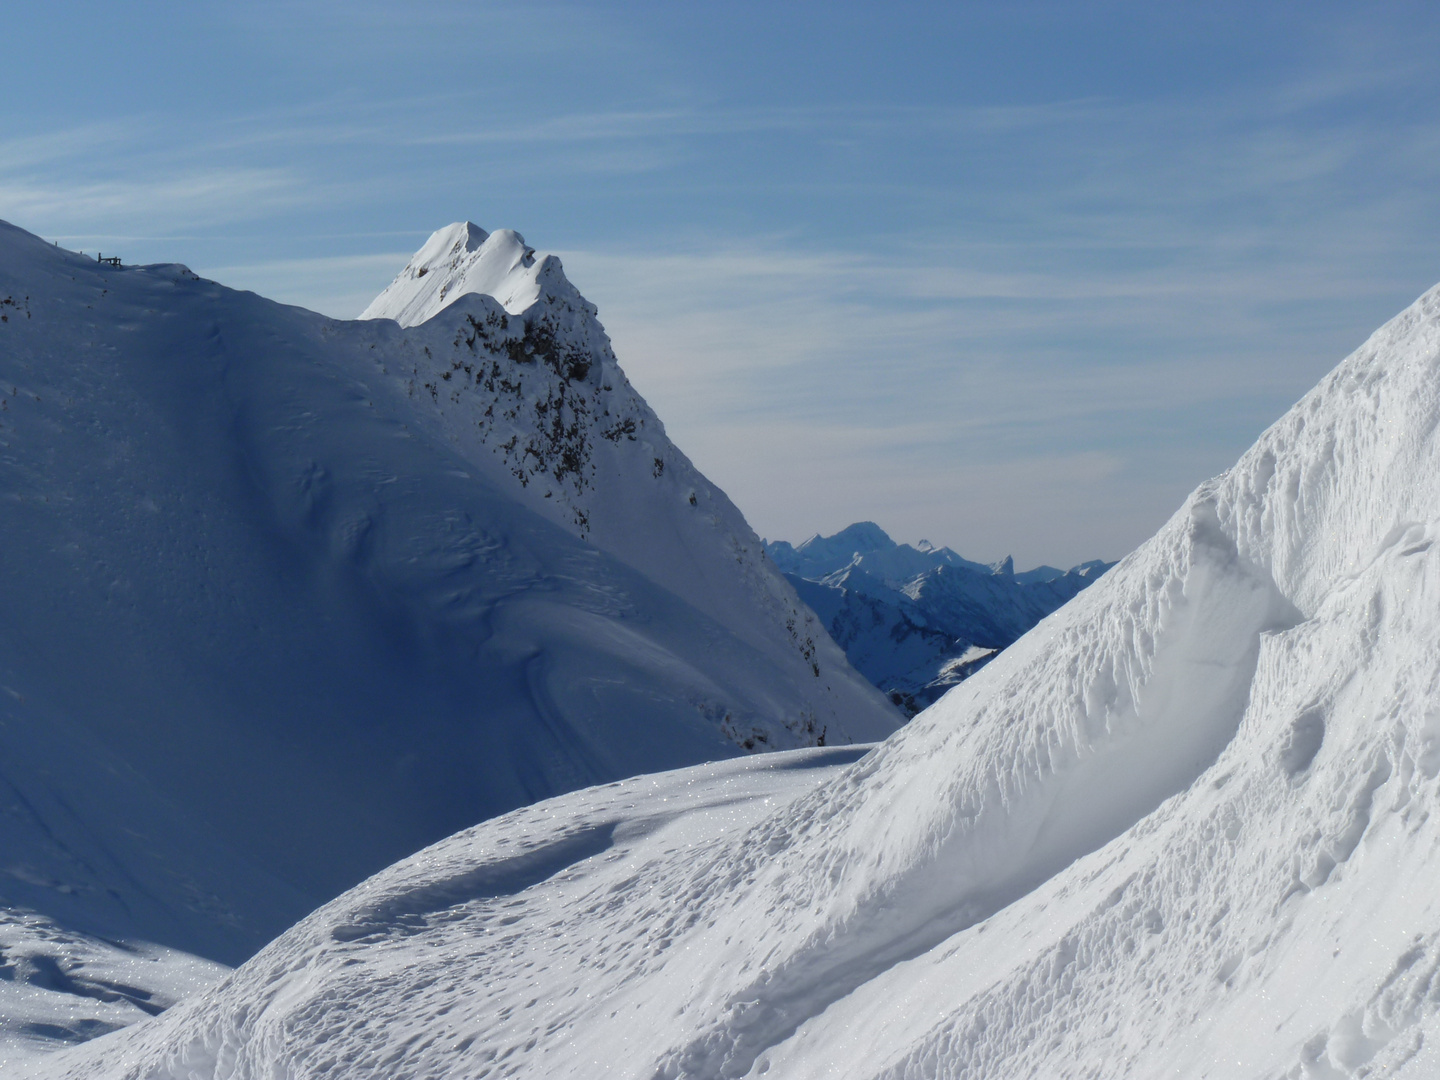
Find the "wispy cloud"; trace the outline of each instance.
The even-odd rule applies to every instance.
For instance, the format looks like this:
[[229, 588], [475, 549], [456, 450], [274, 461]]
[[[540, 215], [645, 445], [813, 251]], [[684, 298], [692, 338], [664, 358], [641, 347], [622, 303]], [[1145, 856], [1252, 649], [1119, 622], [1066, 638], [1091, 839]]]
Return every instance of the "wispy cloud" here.
[[266, 261], [262, 263], [193, 267], [197, 272], [230, 287], [255, 291], [273, 299], [305, 307], [336, 318], [349, 319], [359, 314], [406, 264], [413, 252], [403, 252]]
[[56, 131], [0, 139], [0, 169], [8, 173], [96, 156], [111, 151], [134, 137], [138, 126], [134, 120], [114, 123], [87, 124]]
[[344, 317], [360, 311], [432, 228], [461, 216], [520, 229], [538, 246], [560, 245], [569, 275], [599, 306], [622, 361], [676, 438], [766, 532], [793, 537], [860, 517], [995, 556], [1029, 533], [1050, 539], [1016, 555], [1053, 562], [1121, 551], [1156, 526], [1190, 485], [1230, 461], [1255, 433], [1375, 325], [1440, 275], [1430, 238], [1440, 223], [1440, 124], [1409, 100], [1433, 96], [1424, 50], [1398, 58], [1393, 29], [1333, 13], [1309, 28], [1308, 61], [1236, 82], [1212, 74], [1198, 88], [1159, 78], [1138, 94], [1124, 80], [1094, 79], [1079, 91], [961, 92], [958, 79], [907, 98], [806, 84], [768, 95], [683, 72], [687, 53], [656, 48], [652, 22], [585, 5], [540, 18], [531, 5], [442, 2], [416, 10], [365, 0], [337, 20], [334, 5], [301, 1], [213, 16], [265, 61], [294, 71], [331, 63], [305, 94], [238, 98], [231, 108], [155, 112], [0, 140], [0, 215], [53, 236], [127, 235], [126, 255], [159, 249], [220, 280]]
[[173, 175], [105, 179], [52, 177], [15, 180], [0, 176], [0, 216], [19, 221], [55, 221], [121, 224], [162, 219], [181, 229], [201, 223], [213, 225], [260, 216], [278, 209], [297, 206], [314, 195], [291, 170], [234, 168], [197, 171]]
[[[1255, 257], [1248, 243], [1237, 259], [1077, 273], [1074, 254], [1052, 248], [919, 244], [877, 254], [806, 250], [790, 236], [676, 250], [561, 252], [571, 278], [595, 301], [634, 382], [656, 405], [675, 439], [742, 505], [760, 530], [796, 539], [817, 528], [839, 528], [863, 505], [912, 538], [943, 525], [952, 539], [988, 556], [1012, 547], [1021, 559], [1062, 561], [1081, 550], [1117, 554], [1162, 522], [1190, 486], [1223, 467], [1276, 415], [1358, 342], [1353, 313], [1368, 301], [1380, 319], [1406, 298], [1395, 277], [1356, 275], [1354, 264]], [[1074, 510], [1067, 548], [1015, 542], [1017, 537], [1055, 537], [1055, 522]]]

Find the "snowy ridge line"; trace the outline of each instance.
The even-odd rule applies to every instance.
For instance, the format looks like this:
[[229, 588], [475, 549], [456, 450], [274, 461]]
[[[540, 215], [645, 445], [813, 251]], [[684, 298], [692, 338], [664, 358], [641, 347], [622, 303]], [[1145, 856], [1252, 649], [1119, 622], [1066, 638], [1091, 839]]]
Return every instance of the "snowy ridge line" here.
[[[1356, 607], [1364, 619], [1384, 620], [1391, 603], [1356, 604], [1353, 592], [1365, 577], [1399, 573], [1395, 563], [1427, 555], [1440, 507], [1434, 482], [1438, 303], [1434, 289], [1376, 335], [1262, 437], [1233, 470], [1201, 491], [1215, 505], [1214, 520], [1225, 534], [1239, 534], [1234, 550], [1266, 577], [1272, 566], [1303, 620], [1288, 632], [1263, 635], [1241, 739], [1221, 755], [1216, 789], [1229, 788], [1246, 755], [1274, 762], [1284, 776], [1303, 786], [1332, 733], [1326, 721], [1337, 708], [1355, 663], [1334, 656], [1303, 680], [1286, 671], [1309, 642], [1329, 632], [1343, 640], [1326, 622], [1348, 618]], [[1335, 869], [1349, 861], [1371, 824], [1376, 794], [1399, 774], [1407, 781], [1396, 798], [1403, 809], [1414, 796], [1413, 732], [1386, 748], [1391, 736], [1381, 728], [1379, 741], [1356, 755], [1362, 763], [1358, 783], [1346, 780], [1339, 821], [1299, 848], [1320, 844], [1313, 863], [1297, 865], [1294, 877], [1262, 906], [1278, 913], [1327, 882]], [[1346, 1076], [1371, 1058], [1340, 1045], [1332, 1062]], [[1327, 1037], [1308, 1040], [1302, 1056], [1318, 1068], [1332, 1057]], [[1434, 656], [1434, 625], [1407, 639], [1424, 645], [1420, 656]], [[1297, 684], [1304, 698], [1290, 707], [1278, 687]], [[1242, 962], [1227, 960], [1217, 965], [1227, 986]], [[1262, 756], [1254, 753], [1253, 742], [1267, 735], [1274, 741]], [[989, 1069], [1018, 1069], [1013, 1059], [993, 1058]], [[1192, 784], [1180, 801], [1203, 800], [1203, 788]], [[1408, 525], [1405, 519], [1421, 507], [1428, 526]], [[1111, 574], [1116, 577], [1147, 552], [1148, 545]], [[1051, 959], [1076, 950], [1060, 941]], [[1425, 601], [1400, 589], [1412, 609]], [[907, 1061], [936, 1060], [917, 1049]], [[1422, 701], [1435, 693], [1433, 669]], [[1381, 640], [1361, 629], [1372, 651]], [[1241, 818], [1232, 818], [1222, 835], [1236, 829]], [[1390, 690], [1379, 676], [1380, 701]], [[1014, 984], [1018, 993], [1028, 985], [1023, 977]], [[891, 746], [902, 745], [913, 736], [908, 732]], [[1344, 475], [1359, 464], [1365, 473]], [[1172, 829], [1187, 822], [1170, 818]]]
[[[918, 957], [1026, 895], [1077, 859], [1103, 846], [1195, 782], [1218, 758], [1238, 730], [1263, 640], [1301, 620], [1266, 575], [1244, 562], [1218, 525], [1213, 498], [1201, 491], [1161, 535], [1114, 570], [1108, 605], [1098, 611], [1072, 605], [1061, 643], [1051, 634], [1021, 639], [1021, 670], [1039, 664], [1049, 677], [1028, 681], [1060, 688], [1048, 696], [1052, 723], [1036, 742], [981, 747], [966, 755], [980, 770], [964, 804], [925, 837], [923, 850], [909, 867], [889, 864], [883, 877], [863, 891], [849, 889], [842, 915], [822, 920], [781, 963], [767, 967], [760, 979], [734, 992], [718, 1011], [726, 1019], [668, 1058], [661, 1075], [700, 1078], [747, 1075], [763, 1052], [793, 1035], [800, 1026], [894, 965]], [[875, 798], [874, 788], [856, 784], [843, 802], [827, 791], [812, 794], [813, 816], [832, 829], [849, 814], [871, 818], [888, 811], [858, 804]], [[791, 823], [812, 808], [801, 802], [789, 822], [765, 822], [740, 847], [763, 852], [805, 843], [809, 831]], [[951, 716], [975, 707], [971, 727], [982, 727], [995, 677], [985, 670], [944, 702]], [[1087, 667], [1085, 684], [1046, 664], [1046, 654], [1072, 655], [1094, 628], [1103, 628], [1101, 652]], [[1174, 573], [1157, 589], [1155, 580], [1134, 580], [1147, 571], [1144, 553], [1162, 544]], [[822, 881], [841, 873], [832, 850], [810, 869]], [[1127, 773], [1141, 765], [1149, 769], [1143, 783], [1125, 783]], [[1122, 647], [1142, 634], [1146, 625], [1157, 627], [1134, 652]], [[1006, 760], [1018, 760], [1025, 768], [997, 769]], [[1082, 710], [1065, 706], [1083, 693]], [[788, 897], [792, 903], [814, 903], [813, 897]], [[870, 770], [884, 769], [883, 749]], [[1090, 811], [1078, 819], [1071, 810], [1078, 805]], [[1105, 656], [1104, 644], [1122, 644]]]
[[[1437, 485], [1424, 471], [1438, 418], [1419, 364], [1440, 346], [1440, 289], [1437, 285], [1378, 331], [1268, 430], [1224, 478], [1223, 522], [1242, 552], [1267, 568], [1302, 611], [1318, 605], [1330, 590], [1380, 556], [1415, 523], [1435, 521]], [[1368, 485], [1356, 485], [1344, 474], [1357, 466], [1368, 468]], [[1399, 351], [1411, 362], [1398, 370], [1390, 360]], [[1394, 383], [1404, 380], [1410, 399], [1398, 399]]]
[[[1264, 587], [1256, 590], [1256, 595], [1269, 591], [1270, 600], [1260, 606], [1261, 619], [1255, 623], [1252, 634], [1240, 636], [1241, 641], [1249, 637], [1257, 650], [1263, 641], [1262, 632], [1272, 633], [1287, 624], [1297, 622], [1302, 616], [1270, 581], [1263, 568], [1268, 565], [1289, 566], [1305, 562], [1313, 546], [1311, 539], [1313, 532], [1333, 532], [1334, 525], [1327, 531], [1323, 522], [1320, 529], [1295, 529], [1292, 524], [1299, 515], [1295, 506], [1302, 493], [1321, 491], [1331, 483], [1325, 475], [1327, 464], [1334, 459], [1335, 440], [1329, 432], [1320, 437], [1320, 452], [1312, 457], [1291, 456], [1297, 467], [1286, 477], [1279, 477], [1280, 484], [1276, 484], [1276, 445], [1297, 439], [1305, 429], [1307, 414], [1316, 413], [1316, 404], [1327, 394], [1341, 393], [1352, 394], [1357, 390], [1374, 388], [1382, 376], [1360, 370], [1379, 353], [1394, 346], [1397, 339], [1420, 329], [1430, 343], [1434, 340], [1433, 320], [1436, 294], [1432, 292], [1385, 330], [1379, 333], [1353, 357], [1304, 401], [1284, 420], [1277, 424], [1225, 479], [1203, 491], [1192, 500], [1190, 514], [1198, 526], [1203, 519], [1204, 528], [1192, 530], [1197, 534], [1191, 541], [1199, 540], [1203, 546], [1208, 534], [1211, 546], [1220, 552], [1223, 560], [1239, 560], [1239, 545], [1227, 538], [1221, 526], [1222, 515], [1232, 524], [1238, 520], [1245, 523], [1267, 522], [1267, 515], [1256, 514], [1257, 500], [1249, 500], [1250, 514], [1237, 514], [1237, 509], [1248, 505], [1243, 495], [1237, 498], [1233, 493], [1235, 488], [1250, 492], [1280, 486], [1282, 500], [1279, 507], [1271, 507], [1268, 519], [1272, 522], [1278, 519], [1287, 530], [1278, 551], [1262, 549], [1255, 541], [1259, 538], [1253, 533], [1247, 536], [1242, 533], [1242, 542], [1249, 541], [1247, 555], [1256, 562], [1242, 572], [1241, 580], [1247, 577], [1264, 583]], [[750, 1036], [755, 1008], [751, 1006], [746, 1011], [741, 1025], [746, 1034], [742, 1036], [731, 1034], [727, 1037], [723, 1030], [707, 1036], [708, 1042], [701, 1042], [685, 1053], [695, 1056], [679, 1058], [677, 1075], [738, 1075], [746, 1071], [754, 1056], [747, 1057], [748, 1049], [743, 1046], [747, 1040], [753, 1044], [764, 1041]], [[883, 751], [874, 768], [880, 768], [886, 753], [898, 756], [906, 745], [917, 746], [928, 754], [937, 751], [933, 740], [926, 740], [922, 725], [935, 728], [935, 721], [925, 725], [932, 713], [936, 720], [963, 715], [962, 699], [993, 686], [997, 675], [1013, 666], [1013, 662], [1000, 665], [977, 677], [975, 687], [967, 687], [915, 722], [902, 736]], [[968, 862], [974, 858], [974, 840], [957, 831], [953, 822], [942, 831], [931, 830], [925, 850], [925, 873], [942, 879], [950, 872], [942, 852], [952, 844], [963, 845], [962, 850]], [[1102, 674], [1100, 680], [1085, 688], [1087, 697], [1095, 694], [1097, 689], [1112, 697], [1117, 689], [1128, 683], [1132, 689], [1126, 695], [1138, 701], [1142, 697], [1141, 690], [1154, 674], [1141, 671], [1138, 680], [1135, 672], [1129, 672], [1123, 682]], [[1233, 694], [1228, 695], [1237, 706], [1221, 710], [1222, 714], [1231, 718], [1217, 726], [1217, 735], [1227, 731], [1233, 736], [1245, 706], [1251, 680], [1248, 676], [1236, 681]], [[911, 898], [918, 893], [924, 896], [925, 888], [915, 888], [915, 883], [895, 873], [893, 866], [888, 868], [878, 893], [882, 899], [874, 905], [879, 909], [890, 896], [901, 895]], [[1151, 542], [1112, 572], [1106, 593], [1113, 593], [1123, 587], [1121, 583], [1132, 576], [1136, 566], [1152, 560], [1157, 542]], [[1353, 500], [1340, 499], [1324, 504], [1326, 509], [1340, 518], [1344, 526], [1361, 530], [1373, 529], [1374, 515], [1357, 515], [1352, 512], [1356, 504]], [[1023, 782], [1033, 783], [1047, 772], [1057, 773], [1054, 756], [1055, 746], [1051, 745], [1036, 745], [1032, 751], [1035, 771], [1010, 776]], [[1313, 733], [1313, 721], [1307, 719], [1299, 734], [1287, 742], [1286, 759], [1299, 763], [1316, 751], [1317, 745]], [[1014, 820], [1025, 796], [1022, 791], [1006, 790], [1003, 775], [991, 790], [989, 800], [1002, 807], [1006, 822]], [[1223, 750], [1228, 738], [1216, 747], [1214, 754], [1197, 755], [1195, 760], [1202, 766], [1191, 775], [1179, 774], [1178, 783], [1167, 785], [1166, 795], [1184, 791]], [[1373, 432], [1377, 426], [1373, 412], [1367, 417], [1363, 412], [1347, 425], [1349, 437], [1373, 443]], [[1183, 594], [1195, 592], [1203, 597], [1211, 593], [1215, 583], [1190, 582], [1187, 575], [1176, 574], [1167, 582], [1171, 588], [1183, 581]], [[824, 926], [813, 933], [817, 943], [816, 955], [822, 957], [834, 948], [834, 929]], [[1409, 469], [1403, 468], [1387, 472], [1384, 477], [1393, 486], [1397, 480], [1406, 491], [1407, 500], [1414, 497], [1414, 485], [1409, 482], [1412, 474]], [[1163, 611], [1151, 609], [1135, 630], [1143, 632], [1146, 626], [1165, 626], [1167, 618]], [[1114, 625], [1114, 613], [1088, 612], [1089, 619], [1094, 625], [1105, 628]], [[978, 811], [982, 813], [987, 797], [980, 795], [980, 806], [958, 807], [962, 820]], [[1291, 585], [1300, 599], [1307, 599], [1307, 591], [1313, 596], [1326, 586], [1306, 590], [1302, 583], [1292, 581]], [[735, 1002], [755, 1000], [758, 988], [754, 986], [735, 995]], [[1003, 747], [996, 747], [988, 757], [989, 762], [1010, 760]], [[1071, 742], [1072, 752], [1083, 747], [1093, 752], [1097, 748], [1082, 737]], [[1391, 535], [1379, 540], [1382, 550], [1396, 543], [1396, 529], [1390, 529]], [[1004, 895], [996, 908], [1029, 891], [1022, 886], [1017, 892]], [[794, 993], [794, 988], [782, 986], [775, 990], [776, 999], [785, 999]], [[1097, 597], [1087, 597], [1080, 600], [1068, 610], [1075, 613], [1089, 606], [1086, 601]], [[873, 788], [865, 790], [865, 799], [872, 805], [866, 809], [872, 811], [877, 792]], [[1050, 724], [1040, 730], [1049, 743], [1056, 729]], [[1255, 658], [1237, 669], [1254, 671], [1258, 656], [1258, 652], [1252, 654]], [[1372, 790], [1377, 780], [1385, 775], [1383, 770], [1363, 786]], [[910, 901], [911, 910], [919, 906], [922, 913], [916, 921], [923, 923], [927, 909]], [[1058, 649], [1062, 655], [1075, 655], [1076, 641], [1069, 650], [1062, 646]], [[1134, 822], [1121, 817], [1122, 828], [1110, 834], [1117, 835]], [[877, 812], [895, 814], [896, 807], [890, 803]], [[1411, 399], [1429, 406], [1434, 405], [1421, 394]], [[1217, 670], [1237, 670], [1235, 664], [1217, 664]], [[1406, 550], [1416, 553], [1424, 549], [1423, 545], [1412, 543]], [[822, 973], [813, 980], [814, 985], [824, 985], [823, 962]], [[1432, 318], [1428, 323], [1416, 316], [1423, 311]], [[1077, 848], [1069, 847], [1071, 851], [1093, 850], [1088, 844]], [[1202, 622], [1216, 617], [1213, 613], [1199, 615]], [[1115, 722], [1108, 714], [1104, 719], [1107, 729]], [[1195, 551], [1190, 553], [1191, 571], [1195, 569]], [[720, 1056], [719, 1064], [709, 1064], [715, 1054]], [[972, 863], [967, 869], [972, 876], [975, 869]], [[1119, 651], [1120, 659], [1126, 659], [1125, 651]], [[906, 778], [913, 784], [916, 778], [911, 775]], [[1040, 839], [1042, 831], [1037, 829], [1036, 840]], [[1109, 839], [1108, 835], [1100, 833], [1101, 840]], [[1285, 541], [1290, 541], [1291, 547], [1287, 551]], [[953, 896], [953, 885], [946, 896]], [[972, 727], [982, 721], [971, 720]], [[1173, 522], [1167, 531], [1175, 531]], [[1434, 491], [1424, 493], [1433, 498]], [[1311, 495], [1318, 502], [1320, 495]], [[781, 1024], [779, 1028], [783, 1031], [787, 1025]], [[1170, 565], [1177, 564], [1172, 556]], [[834, 828], [833, 816], [829, 827]], [[1021, 645], [1034, 639], [1033, 635]], [[1187, 721], [1193, 722], [1193, 717], [1186, 717]], [[1335, 575], [1343, 579], [1343, 572]], [[941, 932], [936, 939], [946, 936]], [[1343, 844], [1341, 854], [1346, 854]], [[1143, 650], [1137, 657], [1143, 658]], [[1024, 659], [1017, 655], [1016, 661]]]

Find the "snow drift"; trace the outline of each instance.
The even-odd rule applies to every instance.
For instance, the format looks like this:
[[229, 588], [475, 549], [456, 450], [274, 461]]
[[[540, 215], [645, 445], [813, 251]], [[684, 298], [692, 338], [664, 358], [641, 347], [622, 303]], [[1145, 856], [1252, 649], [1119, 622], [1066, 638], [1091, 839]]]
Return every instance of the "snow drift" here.
[[[0, 223], [0, 857], [0, 900], [26, 965], [0, 965], [0, 977], [40, 990], [125, 981], [123, 943], [148, 942], [234, 964], [321, 902], [391, 862], [484, 817], [584, 785], [769, 748], [871, 740], [891, 732], [901, 717], [854, 671], [773, 567], [737, 509], [690, 465], [622, 374], [595, 315], [551, 258], [480, 283], [528, 306], [514, 315], [492, 296], [453, 292], [445, 309], [409, 329], [387, 319], [341, 323], [201, 280], [181, 266], [108, 267]], [[58, 1009], [26, 1030], [38, 1038], [81, 1038], [93, 1031]], [[168, 975], [121, 999], [171, 1001]]]
[[786, 755], [768, 762], [765, 783], [710, 767], [568, 795], [463, 832], [391, 868], [316, 912], [215, 988], [157, 1018], [48, 1060], [49, 1077], [487, 1076], [782, 1077], [1430, 1077], [1440, 1062], [1440, 566], [1440, 291], [1433, 291], [1384, 327], [1258, 441], [1231, 471], [1200, 488], [1157, 536], [876, 750], [849, 767]]

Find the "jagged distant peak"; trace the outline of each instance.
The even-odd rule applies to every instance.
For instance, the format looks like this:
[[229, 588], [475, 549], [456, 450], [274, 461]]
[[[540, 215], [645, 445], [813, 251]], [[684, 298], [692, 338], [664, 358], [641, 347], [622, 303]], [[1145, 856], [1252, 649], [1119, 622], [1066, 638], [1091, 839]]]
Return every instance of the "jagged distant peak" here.
[[864, 554], [873, 551], [886, 550], [899, 546], [876, 522], [862, 521], [853, 524], [828, 537], [817, 534], [798, 545], [797, 550], [806, 551], [821, 547], [838, 549], [843, 547], [847, 551]]
[[834, 575], [853, 565], [861, 566], [872, 575], [897, 587], [921, 574], [947, 567], [960, 568], [976, 574], [1012, 579], [1019, 584], [1042, 583], [1072, 575], [1093, 579], [1114, 563], [1092, 559], [1066, 570], [1043, 564], [1024, 571], [1016, 571], [1013, 556], [1008, 555], [996, 561], [983, 563], [964, 558], [952, 549], [923, 539], [913, 545], [897, 543], [875, 522], [861, 520], [829, 536], [815, 534], [806, 540], [794, 545], [782, 540], [766, 541], [767, 552], [782, 571], [815, 581]]
[[469, 221], [453, 223], [433, 233], [385, 290], [360, 314], [361, 319], [391, 318], [407, 327], [424, 322], [466, 294], [481, 294], [493, 297], [511, 314], [520, 314], [534, 304], [547, 289], [572, 292], [558, 257], [538, 254], [515, 230], [503, 229], [490, 233]]
[[877, 523], [861, 520], [829, 536], [815, 535], [795, 546], [783, 541], [767, 542], [767, 549], [772, 559], [782, 571], [813, 580], [818, 580], [854, 564], [862, 566], [878, 579], [897, 585], [931, 569], [945, 565], [965, 567], [977, 573], [988, 574], [996, 571], [996, 567], [966, 560], [947, 547], [936, 547], [927, 542], [921, 547], [897, 543]]

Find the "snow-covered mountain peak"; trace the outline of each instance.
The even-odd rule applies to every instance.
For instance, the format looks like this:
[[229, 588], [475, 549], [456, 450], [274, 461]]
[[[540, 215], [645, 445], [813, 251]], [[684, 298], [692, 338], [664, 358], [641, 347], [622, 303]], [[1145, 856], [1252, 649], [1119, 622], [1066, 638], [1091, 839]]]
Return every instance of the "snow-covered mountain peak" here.
[[454, 223], [433, 233], [386, 289], [360, 314], [361, 319], [391, 318], [406, 327], [423, 323], [464, 295], [477, 294], [492, 296], [511, 315], [519, 315], [538, 301], [547, 286], [573, 294], [557, 256], [539, 256], [516, 230], [503, 229], [489, 233], [469, 221]]
[[841, 550], [862, 554], [895, 548], [898, 544], [875, 522], [865, 521], [852, 524], [831, 537], [824, 537], [817, 533], [799, 545], [796, 551], [816, 553], [820, 551]]
[[865, 521], [855, 523], [829, 537], [816, 534], [796, 545], [783, 541], [767, 542], [767, 552], [781, 571], [816, 581], [857, 565], [878, 579], [896, 587], [927, 570], [946, 565], [964, 566], [977, 572], [990, 573], [999, 568], [966, 560], [947, 547], [937, 548], [927, 543], [922, 547], [898, 544], [877, 523]]

